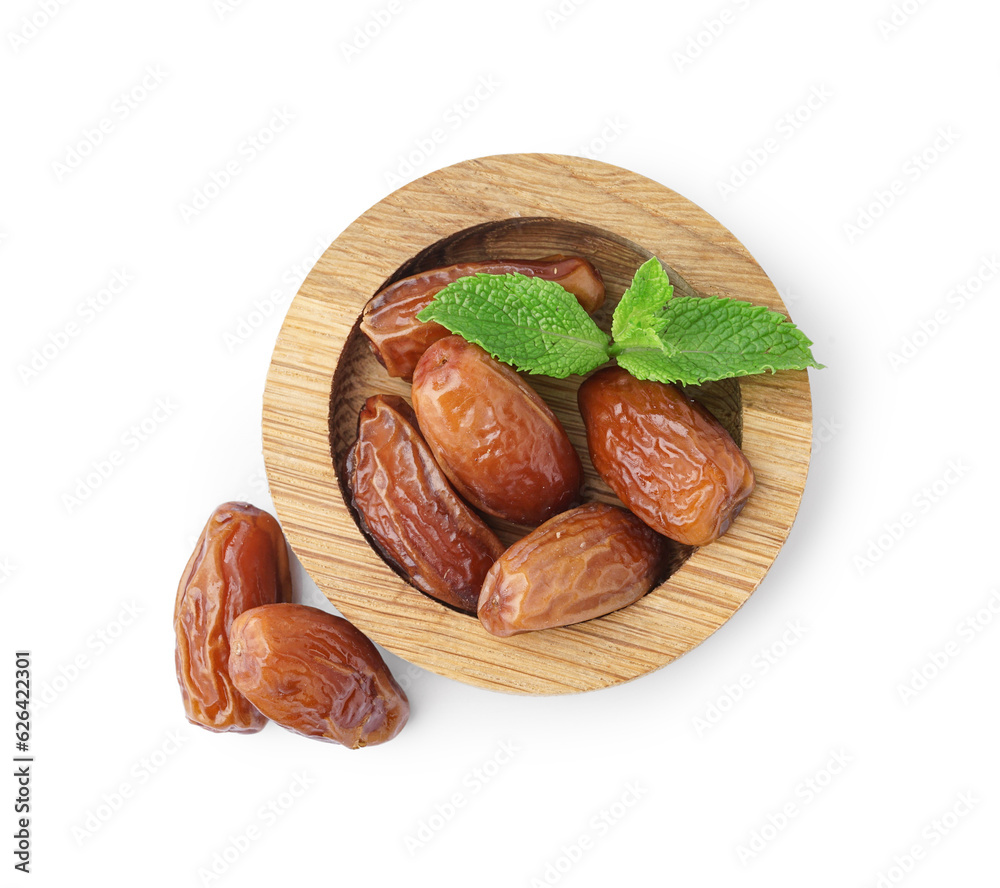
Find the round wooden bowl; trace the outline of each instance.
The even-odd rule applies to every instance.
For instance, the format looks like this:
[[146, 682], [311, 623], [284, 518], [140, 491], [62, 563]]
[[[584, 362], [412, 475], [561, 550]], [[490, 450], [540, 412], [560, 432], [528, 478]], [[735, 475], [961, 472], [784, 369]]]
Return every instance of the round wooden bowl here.
[[[378, 392], [409, 396], [409, 384], [387, 376], [357, 326], [365, 302], [386, 283], [415, 272], [467, 260], [493, 258], [537, 258], [558, 252], [588, 257], [604, 275], [609, 299], [595, 320], [608, 329], [613, 309], [637, 267], [653, 254], [665, 264], [678, 293], [731, 295], [788, 313], [770, 280], [738, 240], [711, 216], [670, 189], [634, 173], [601, 162], [557, 155], [532, 154], [483, 157], [436, 171], [397, 190], [364, 213], [337, 238], [309, 274], [290, 307], [275, 346], [263, 397], [263, 445], [268, 478], [278, 516], [294, 552], [332, 604], [372, 639], [406, 660], [454, 679], [489, 689], [532, 694], [566, 693], [611, 686], [657, 669], [693, 648], [723, 624], [753, 593], [775, 558], [795, 518], [807, 474], [811, 444], [811, 403], [806, 371], [787, 371], [726, 381], [693, 391], [729, 428], [755, 469], [757, 486], [744, 510], [721, 540], [683, 555], [669, 579], [630, 607], [585, 623], [502, 639], [489, 635], [474, 617], [457, 612], [422, 594], [393, 571], [363, 536], [344, 498], [344, 459], [355, 438], [358, 413], [365, 398]], [[575, 397], [580, 377], [559, 380], [531, 375], [528, 379], [563, 422], [585, 465], [587, 498], [618, 502], [592, 469]], [[507, 543], [527, 531], [490, 520]]]

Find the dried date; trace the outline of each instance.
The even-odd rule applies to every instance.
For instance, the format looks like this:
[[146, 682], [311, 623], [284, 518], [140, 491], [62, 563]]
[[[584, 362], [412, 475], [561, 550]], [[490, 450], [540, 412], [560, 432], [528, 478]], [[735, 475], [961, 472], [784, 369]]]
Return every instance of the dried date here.
[[286, 542], [279, 524], [271, 515], [245, 503], [229, 502], [218, 507], [210, 517], [181, 578], [175, 603], [174, 624], [176, 637], [175, 660], [177, 676], [188, 720], [212, 731], [257, 732], [267, 723], [265, 717], [234, 688], [228, 670], [230, 626], [239, 614], [248, 609], [285, 600], [291, 595], [291, 580]]
[[422, 592], [473, 615], [486, 573], [505, 548], [498, 538], [455, 492], [435, 460], [417, 425], [417, 419], [409, 405], [401, 397], [380, 395], [368, 398], [360, 413], [357, 440], [347, 459], [347, 475], [352, 504], [365, 530], [382, 554]]
[[589, 313], [596, 311], [604, 303], [605, 289], [600, 273], [590, 262], [582, 258], [557, 255], [537, 260], [493, 260], [462, 263], [425, 272], [405, 278], [382, 289], [368, 302], [363, 311], [360, 328], [369, 340], [373, 352], [391, 376], [411, 379], [417, 362], [423, 353], [432, 343], [449, 335], [448, 330], [435, 322], [420, 322], [416, 316], [441, 289], [459, 278], [477, 274], [499, 274], [518, 273], [554, 281], [575, 295], [583, 308]]
[[586, 429], [589, 452], [595, 469], [629, 509], [656, 531], [685, 545], [704, 546], [721, 536], [743, 508], [754, 488], [755, 478], [749, 462], [728, 433], [708, 411], [673, 385], [636, 379], [621, 368], [606, 368], [590, 376], [578, 390], [578, 401]]
[[347, 620], [306, 605], [287, 603], [263, 606], [245, 612], [234, 621], [230, 634], [229, 674], [239, 691], [269, 718], [293, 732], [356, 749], [386, 742], [396, 736], [408, 720], [409, 704], [406, 695], [391, 674], [374, 644]]
[[557, 515], [511, 546], [490, 570], [483, 586], [478, 608], [479, 620], [492, 635], [508, 636], [527, 631], [563, 626], [605, 615], [635, 602], [664, 576], [672, 556], [677, 556], [677, 545], [659, 535], [625, 509], [600, 503], [590, 503]]
[[525, 525], [537, 525], [578, 502], [583, 478], [581, 462], [559, 420], [535, 391], [510, 367], [493, 359], [485, 350], [457, 336], [449, 336], [433, 344], [421, 358], [414, 373], [412, 392], [413, 403], [420, 427], [437, 461], [458, 492], [478, 510]]

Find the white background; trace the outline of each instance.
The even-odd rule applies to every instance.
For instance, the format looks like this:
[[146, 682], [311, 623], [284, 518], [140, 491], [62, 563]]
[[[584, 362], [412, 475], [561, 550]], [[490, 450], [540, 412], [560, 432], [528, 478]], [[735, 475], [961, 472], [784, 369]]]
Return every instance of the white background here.
[[[33, 674], [31, 820], [33, 884], [269, 885], [274, 884], [837, 886], [995, 884], [1000, 781], [997, 742], [996, 387], [998, 204], [998, 6], [985, 0], [813, 3], [784, 0], [701, 0], [685, 4], [509, 0], [502, 8], [452, 0], [345, 3], [190, 0], [166, 5], [10, 0], [0, 15], [3, 141], [0, 174], [0, 339], [4, 474], [0, 550], [7, 710], [0, 754], [13, 756], [14, 651], [31, 650]], [[457, 160], [518, 150], [593, 155], [669, 185], [711, 212], [743, 241], [774, 281], [828, 369], [811, 373], [816, 438], [809, 482], [792, 535], [758, 592], [722, 630], [681, 661], [620, 688], [538, 700], [480, 691], [386, 658], [411, 695], [412, 721], [392, 744], [357, 752], [300, 738], [272, 725], [256, 736], [213, 735], [185, 723], [174, 675], [171, 620], [176, 584], [197, 534], [215, 504], [243, 497], [269, 509], [259, 430], [263, 379], [283, 313], [318, 252], [394, 186]], [[13, 871], [14, 779], [8, 777], [0, 806], [2, 885], [29, 881]], [[299, 569], [298, 597], [316, 605], [323, 599]], [[206, 188], [233, 161], [237, 169], [223, 189]], [[204, 192], [216, 195], [195, 214], [184, 209]], [[117, 272], [128, 284], [101, 295]], [[435, 127], [446, 137], [425, 151]]]

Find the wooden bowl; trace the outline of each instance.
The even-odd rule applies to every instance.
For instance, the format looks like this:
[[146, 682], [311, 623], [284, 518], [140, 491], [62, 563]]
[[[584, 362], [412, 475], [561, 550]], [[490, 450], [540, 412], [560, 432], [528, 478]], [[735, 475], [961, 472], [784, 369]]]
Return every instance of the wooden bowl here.
[[[344, 457], [355, 439], [358, 413], [365, 398], [378, 392], [409, 396], [409, 384], [387, 376], [357, 326], [365, 302], [386, 283], [415, 272], [460, 261], [490, 258], [535, 258], [559, 252], [586, 256], [602, 271], [608, 290], [608, 302], [595, 319], [608, 329], [613, 309], [637, 267], [653, 254], [665, 263], [678, 293], [732, 295], [788, 313], [771, 282], [737, 239], [707, 213], [666, 187], [621, 168], [581, 158], [534, 154], [494, 156], [463, 162], [428, 175], [394, 192], [362, 215], [337, 238], [309, 274], [290, 307], [275, 346], [264, 393], [262, 445], [276, 511], [293, 550], [332, 604], [378, 644], [420, 666], [479, 687], [529, 694], [567, 693], [609, 686], [651, 672], [691, 649], [722, 625], [753, 593], [775, 558], [794, 520], [807, 475], [811, 443], [811, 404], [806, 371], [789, 371], [730, 380], [693, 391], [728, 427], [754, 467], [758, 486], [741, 514], [721, 540], [693, 552], [664, 583], [630, 607], [585, 623], [502, 639], [489, 635], [474, 617], [461, 614], [424, 595], [395, 573], [365, 539], [344, 499]], [[576, 399], [579, 376], [563, 380], [534, 376], [527, 378], [558, 415], [584, 462], [587, 498], [618, 502], [591, 467]], [[526, 531], [490, 520], [507, 543]]]

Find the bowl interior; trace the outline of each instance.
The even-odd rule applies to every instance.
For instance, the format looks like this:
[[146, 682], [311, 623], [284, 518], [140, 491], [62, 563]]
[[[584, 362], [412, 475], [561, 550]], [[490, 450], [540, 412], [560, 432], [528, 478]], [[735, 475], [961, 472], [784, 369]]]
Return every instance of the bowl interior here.
[[[607, 296], [604, 306], [593, 316], [598, 325], [609, 332], [614, 309], [637, 269], [652, 253], [620, 236], [592, 225], [556, 218], [514, 218], [474, 226], [444, 237], [401, 264], [382, 286], [414, 274], [460, 262], [507, 258], [531, 260], [558, 253], [585, 257], [597, 267], [605, 281]], [[349, 502], [344, 462], [356, 438], [358, 414], [366, 398], [376, 393], [395, 394], [410, 399], [410, 383], [390, 377], [374, 356], [359, 326], [360, 314], [345, 345], [332, 382], [330, 409], [330, 443], [333, 462], [345, 502]], [[524, 376], [559, 418], [581, 458], [585, 474], [584, 500], [622, 504], [596, 472], [589, 458], [584, 428], [575, 397], [583, 377], [574, 376], [561, 380], [535, 375]], [[725, 380], [685, 389], [708, 408], [740, 444], [742, 436], [742, 397], [737, 380]], [[490, 516], [482, 516], [507, 546], [524, 535], [528, 529]], [[666, 268], [678, 295], [695, 295], [694, 290], [670, 267]], [[690, 557], [691, 547], [681, 547], [671, 569], [671, 573]]]

